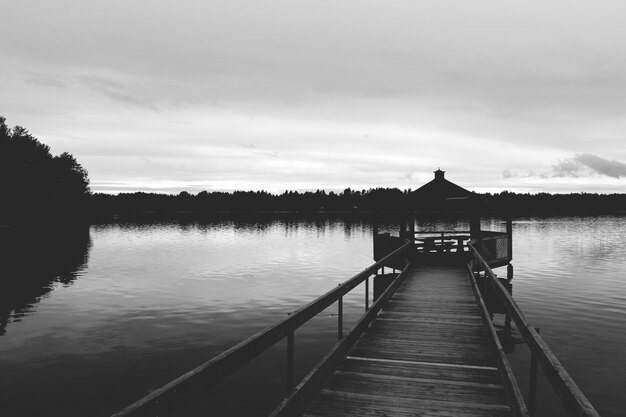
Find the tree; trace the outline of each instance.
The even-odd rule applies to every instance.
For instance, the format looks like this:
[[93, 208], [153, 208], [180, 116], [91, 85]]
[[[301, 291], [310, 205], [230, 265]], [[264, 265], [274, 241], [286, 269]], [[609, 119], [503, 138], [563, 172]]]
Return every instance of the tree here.
[[58, 156], [52, 156], [49, 147], [34, 137], [23, 127], [17, 126], [11, 129], [6, 123], [6, 119], [0, 115], [0, 189], [3, 195], [3, 203], [0, 208], [0, 223], [17, 224], [29, 224], [61, 218], [70, 219], [85, 212], [87, 199], [90, 194], [88, 173], [70, 153], [65, 152]]

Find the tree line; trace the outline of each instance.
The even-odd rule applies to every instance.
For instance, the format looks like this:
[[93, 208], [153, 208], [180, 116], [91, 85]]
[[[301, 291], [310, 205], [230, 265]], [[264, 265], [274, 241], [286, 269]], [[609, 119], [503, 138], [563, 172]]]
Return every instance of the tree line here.
[[27, 226], [76, 219], [84, 216], [87, 212], [90, 193], [88, 174], [72, 154], [65, 152], [57, 156], [51, 155], [49, 146], [40, 142], [21, 126], [9, 127], [4, 117], [0, 116], [0, 187], [2, 191], [3, 201], [0, 207], [0, 224]]
[[[138, 192], [113, 195], [96, 193], [91, 198], [91, 207], [94, 214], [137, 214], [150, 212], [165, 215], [183, 212], [211, 214], [224, 213], [277, 212], [296, 212], [304, 214], [312, 214], [328, 212], [345, 213], [390, 212], [456, 210], [463, 210], [463, 206], [457, 207], [453, 205], [434, 206], [427, 201], [422, 201], [410, 190], [402, 190], [395, 188], [375, 188], [367, 190], [353, 190], [348, 188], [341, 192], [318, 190], [314, 192], [287, 191], [277, 194], [261, 191], [211, 192], [203, 191], [195, 195], [184, 191], [176, 195]], [[514, 216], [535, 215], [599, 214], [626, 212], [626, 194], [606, 194], [584, 193], [558, 194], [541, 193], [537, 194], [505, 192], [498, 193], [474, 194], [473, 199], [478, 210], [486, 214]]]

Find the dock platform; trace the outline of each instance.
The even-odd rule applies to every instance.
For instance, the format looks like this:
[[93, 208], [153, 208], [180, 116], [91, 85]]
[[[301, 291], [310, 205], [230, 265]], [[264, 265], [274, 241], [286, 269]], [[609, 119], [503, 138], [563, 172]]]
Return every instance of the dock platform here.
[[512, 416], [512, 413], [493, 349], [489, 342], [488, 332], [479, 310], [466, 267], [416, 266], [411, 269], [392, 297], [384, 306], [368, 330], [363, 333], [340, 367], [323, 387], [304, 415], [319, 417], [383, 415], [406, 416]]

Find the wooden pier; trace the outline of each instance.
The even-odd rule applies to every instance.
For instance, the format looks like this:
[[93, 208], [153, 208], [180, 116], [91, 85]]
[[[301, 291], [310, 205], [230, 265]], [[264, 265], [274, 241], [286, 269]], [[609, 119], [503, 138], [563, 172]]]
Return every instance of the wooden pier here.
[[451, 416], [512, 416], [505, 385], [500, 374], [488, 330], [480, 313], [466, 267], [417, 267], [410, 268], [396, 292], [384, 306], [370, 328], [365, 331], [328, 383], [324, 386], [304, 415], [324, 417], [383, 415], [409, 416], [418, 415]]
[[[176, 415], [177, 407], [223, 379], [282, 340], [287, 339], [285, 371], [286, 396], [271, 413], [271, 417], [298, 416], [318, 417], [361, 416], [510, 416], [529, 417], [533, 415], [538, 364], [570, 415], [596, 417], [597, 413], [535, 329], [530, 326], [509, 292], [492, 271], [490, 267], [507, 265], [512, 257], [510, 221], [505, 232], [455, 231], [416, 231], [411, 227], [401, 230], [398, 236], [374, 233], [374, 256], [376, 263], [293, 313], [286, 319], [254, 335], [118, 412], [112, 417]], [[333, 305], [337, 306], [338, 341], [322, 360], [299, 382], [294, 381], [294, 349], [295, 331], [306, 322]], [[481, 288], [487, 288], [497, 297], [500, 307], [515, 324], [531, 353], [530, 389], [526, 400], [522, 395], [494, 328]], [[346, 333], [343, 327], [343, 296], [363, 284], [365, 312], [355, 326]], [[370, 288], [374, 284], [384, 282], [385, 287], [370, 306]], [[391, 280], [385, 269], [395, 271]]]

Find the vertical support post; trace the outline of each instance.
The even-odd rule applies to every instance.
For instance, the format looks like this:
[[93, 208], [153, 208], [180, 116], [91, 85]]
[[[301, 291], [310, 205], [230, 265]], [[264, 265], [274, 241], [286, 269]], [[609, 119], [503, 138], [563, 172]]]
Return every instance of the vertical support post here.
[[409, 235], [408, 237], [410, 241], [414, 243], [415, 241], [415, 220], [412, 212], [410, 212], [408, 217], [409, 225]]
[[512, 218], [508, 217], [506, 221], [506, 230], [508, 242], [507, 249], [507, 254], [509, 261], [512, 259], [513, 252], [512, 243], [513, 239], [512, 238]]
[[[535, 411], [536, 396], [537, 374], [537, 359], [534, 353], [531, 351], [530, 365], [529, 384], [528, 405], [528, 409], [530, 416], [534, 415]], [[540, 332], [540, 328], [535, 328], [538, 334]]]
[[367, 312], [369, 309], [369, 278], [368, 276], [365, 280], [365, 311]]
[[406, 223], [405, 219], [402, 218], [399, 223], [399, 237], [401, 238], [405, 237], [406, 233]]
[[343, 296], [340, 296], [338, 300], [338, 340], [341, 340], [343, 336]]
[[287, 395], [293, 389], [294, 385], [294, 330], [292, 330], [288, 333], [287, 340], [287, 374], [286, 378], [287, 384], [286, 388], [287, 390]]
[[473, 239], [480, 239], [481, 229], [480, 221], [480, 217], [477, 213], [473, 213], [470, 219], [470, 237]]
[[376, 260], [377, 251], [378, 231], [378, 223], [377, 219], [374, 219], [373, 230], [373, 238], [372, 236], [373, 242], [373, 259]]
[[[507, 266], [507, 280], [509, 284], [512, 281], [514, 273], [514, 269], [513, 265], [509, 263]], [[509, 313], [507, 312], [505, 316], [505, 330], [509, 335], [511, 331], [511, 317]]]

